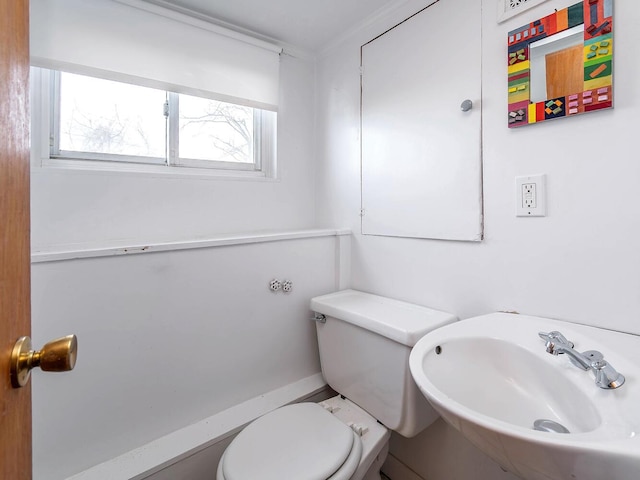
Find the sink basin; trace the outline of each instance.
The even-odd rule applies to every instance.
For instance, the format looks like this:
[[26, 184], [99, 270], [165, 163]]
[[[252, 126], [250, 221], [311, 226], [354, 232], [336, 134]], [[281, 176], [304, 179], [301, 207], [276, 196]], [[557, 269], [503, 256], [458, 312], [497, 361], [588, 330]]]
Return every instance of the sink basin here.
[[[522, 315], [495, 313], [447, 325], [431, 332], [417, 342], [410, 356], [410, 370], [420, 390], [444, 419], [504, 468], [527, 480], [629, 480], [640, 478], [640, 388], [637, 381], [640, 368], [640, 337], [561, 321]], [[577, 351], [600, 350], [610, 364], [626, 377], [626, 383], [617, 389], [602, 390], [594, 383], [594, 374], [574, 366], [565, 354], [554, 356], [546, 352], [544, 341], [539, 338], [538, 332], [561, 331], [574, 344]], [[549, 428], [533, 429], [536, 421]]]

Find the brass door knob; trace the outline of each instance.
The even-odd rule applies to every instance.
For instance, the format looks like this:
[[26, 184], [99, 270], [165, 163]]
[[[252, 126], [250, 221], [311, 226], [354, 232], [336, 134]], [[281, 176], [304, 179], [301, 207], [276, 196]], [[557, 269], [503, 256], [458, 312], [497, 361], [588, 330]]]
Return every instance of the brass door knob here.
[[40, 367], [42, 371], [57, 372], [71, 371], [74, 367], [76, 362], [77, 352], [77, 337], [74, 335], [69, 335], [49, 342], [39, 351], [32, 350], [31, 339], [27, 336], [19, 338], [13, 348], [11, 355], [11, 380], [13, 388], [19, 388], [26, 385], [30, 376], [30, 370], [36, 367]]

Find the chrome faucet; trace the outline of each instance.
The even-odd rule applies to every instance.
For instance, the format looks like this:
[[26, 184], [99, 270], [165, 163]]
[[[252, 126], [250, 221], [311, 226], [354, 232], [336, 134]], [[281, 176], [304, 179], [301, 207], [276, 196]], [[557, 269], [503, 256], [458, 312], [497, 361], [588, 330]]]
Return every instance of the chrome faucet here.
[[553, 331], [548, 333], [540, 332], [539, 336], [544, 340], [547, 353], [555, 355], [561, 354], [565, 354], [569, 356], [571, 363], [584, 370], [590, 370], [594, 372], [596, 385], [604, 389], [614, 389], [623, 385], [625, 381], [625, 377], [617, 372], [604, 358], [603, 354], [598, 351], [592, 350], [581, 353], [574, 349], [574, 344], [566, 339], [559, 331]]

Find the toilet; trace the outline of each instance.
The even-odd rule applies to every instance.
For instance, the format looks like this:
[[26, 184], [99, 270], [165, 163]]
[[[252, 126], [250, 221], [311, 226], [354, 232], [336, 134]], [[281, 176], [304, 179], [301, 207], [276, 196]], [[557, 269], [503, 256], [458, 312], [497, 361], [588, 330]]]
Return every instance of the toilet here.
[[324, 379], [339, 395], [319, 403], [304, 402], [281, 407], [257, 419], [243, 429], [225, 450], [218, 465], [216, 480], [380, 480], [380, 469], [387, 456], [390, 430], [409, 438], [416, 435], [439, 417], [419, 391], [411, 376], [408, 365], [409, 353], [417, 341], [429, 331], [458, 320], [453, 314], [353, 290], [345, 290], [311, 299], [311, 309], [315, 314], [321, 367]]

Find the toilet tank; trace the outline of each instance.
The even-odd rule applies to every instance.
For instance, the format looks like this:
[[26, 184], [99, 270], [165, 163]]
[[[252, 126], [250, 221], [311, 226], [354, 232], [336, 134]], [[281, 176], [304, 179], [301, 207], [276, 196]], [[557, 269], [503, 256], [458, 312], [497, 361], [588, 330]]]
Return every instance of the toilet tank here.
[[322, 373], [328, 384], [335, 390], [361, 407], [387, 427], [406, 437], [415, 436], [439, 417], [418, 389], [409, 371], [409, 354], [416, 342], [429, 331], [457, 320], [452, 314], [392, 299], [353, 290], [346, 290], [313, 298], [310, 310], [325, 315], [326, 323], [317, 322], [317, 332]]

